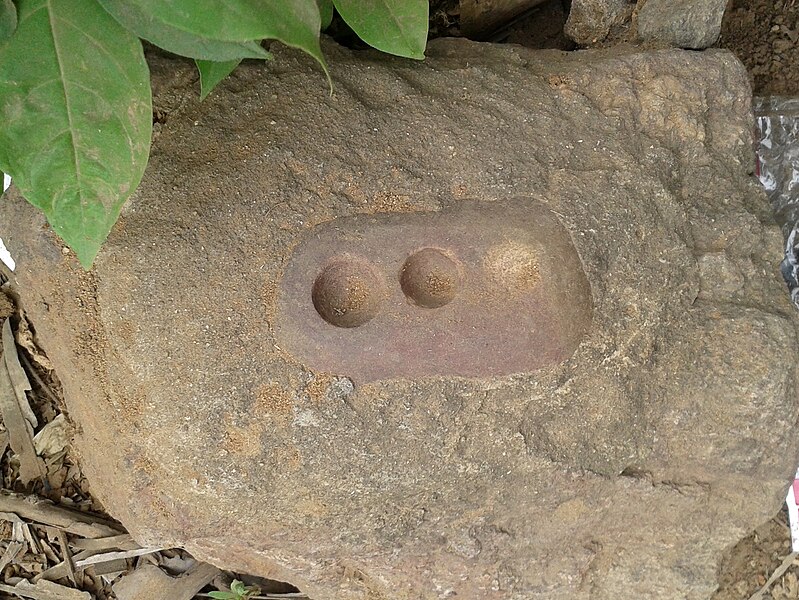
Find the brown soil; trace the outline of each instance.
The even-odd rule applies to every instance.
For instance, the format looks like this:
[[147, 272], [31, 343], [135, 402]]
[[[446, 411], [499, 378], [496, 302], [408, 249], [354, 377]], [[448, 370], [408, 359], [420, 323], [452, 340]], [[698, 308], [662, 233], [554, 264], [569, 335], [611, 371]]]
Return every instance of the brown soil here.
[[799, 2], [795, 0], [733, 0], [724, 18], [721, 38], [717, 46], [732, 50], [747, 67], [752, 77], [755, 95], [785, 95], [794, 96], [799, 94]]
[[[786, 511], [781, 511], [777, 516], [762, 525], [748, 537], [737, 544], [724, 559], [719, 574], [719, 589], [710, 600], [747, 600], [765, 585], [770, 576], [792, 552]], [[799, 567], [793, 565], [787, 572], [765, 591], [764, 599], [775, 600], [787, 600], [799, 598]]]
[[[500, 43], [511, 43], [538, 49], [549, 49], [572, 50], [577, 46], [562, 32], [568, 15], [568, 5], [564, 0], [550, 0], [533, 7], [506, 25], [493, 31], [486, 31], [479, 40]], [[458, 0], [430, 0], [430, 21], [429, 38], [448, 37], [461, 37], [460, 24], [460, 10]]]

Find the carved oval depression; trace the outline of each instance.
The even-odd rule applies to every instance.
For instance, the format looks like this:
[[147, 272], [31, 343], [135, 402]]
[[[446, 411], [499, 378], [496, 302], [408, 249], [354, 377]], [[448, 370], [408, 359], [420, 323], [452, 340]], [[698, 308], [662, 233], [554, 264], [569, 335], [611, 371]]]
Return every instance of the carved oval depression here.
[[311, 369], [345, 375], [358, 382], [432, 376], [486, 377], [528, 372], [559, 364], [571, 356], [590, 327], [592, 308], [590, 287], [572, 240], [555, 215], [539, 202], [522, 199], [498, 203], [463, 201], [443, 211], [425, 213], [361, 215], [339, 218], [315, 227], [296, 247], [280, 281], [275, 329], [279, 345]]
[[368, 260], [350, 255], [343, 255], [334, 258], [323, 268], [312, 285], [311, 298], [318, 314], [327, 322], [337, 327], [349, 328], [362, 326], [379, 314], [385, 295], [384, 287], [377, 269]]
[[460, 270], [457, 262], [444, 251], [436, 248], [423, 248], [410, 255], [404, 263], [401, 270], [399, 280], [402, 289], [409, 301], [417, 306], [428, 308], [438, 308], [447, 304], [453, 300], [460, 285]]

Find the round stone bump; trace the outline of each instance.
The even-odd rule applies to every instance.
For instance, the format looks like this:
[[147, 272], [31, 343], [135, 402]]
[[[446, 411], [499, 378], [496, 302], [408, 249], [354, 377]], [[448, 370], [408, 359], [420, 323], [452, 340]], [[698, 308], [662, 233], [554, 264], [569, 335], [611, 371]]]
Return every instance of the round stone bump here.
[[353, 257], [343, 257], [335, 260], [326, 266], [317, 277], [312, 288], [312, 300], [317, 313], [327, 322], [337, 327], [352, 328], [364, 325], [379, 313], [385, 296], [385, 289], [377, 270], [372, 264], [365, 260]]
[[403, 292], [415, 305], [426, 308], [437, 308], [445, 305], [452, 301], [458, 291], [460, 276], [457, 263], [443, 252], [434, 248], [425, 248], [414, 253], [405, 261], [400, 274], [400, 282]]

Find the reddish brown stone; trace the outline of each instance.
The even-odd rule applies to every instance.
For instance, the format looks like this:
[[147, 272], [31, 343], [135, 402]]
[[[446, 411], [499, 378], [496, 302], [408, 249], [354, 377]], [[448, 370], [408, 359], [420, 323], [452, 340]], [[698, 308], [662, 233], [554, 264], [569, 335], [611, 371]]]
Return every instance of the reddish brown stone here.
[[[499, 203], [459, 202], [441, 212], [394, 215], [364, 215], [337, 219], [311, 229], [292, 255], [281, 281], [275, 329], [279, 345], [311, 368], [345, 375], [359, 382], [400, 377], [506, 375], [558, 364], [571, 355], [590, 326], [592, 294], [573, 243], [555, 215], [535, 200], [519, 199]], [[332, 287], [340, 287], [337, 298], [332, 300]]]

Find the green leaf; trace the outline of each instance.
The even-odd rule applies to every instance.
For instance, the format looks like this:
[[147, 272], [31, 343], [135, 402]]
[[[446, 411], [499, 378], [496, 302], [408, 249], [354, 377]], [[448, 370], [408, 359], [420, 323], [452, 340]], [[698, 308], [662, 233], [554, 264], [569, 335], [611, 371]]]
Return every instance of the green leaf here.
[[0, 170], [9, 173], [25, 198], [44, 212], [53, 229], [75, 252], [82, 265], [88, 269], [117, 218], [123, 204], [138, 186], [147, 162], [152, 125], [151, 96], [148, 71], [140, 41], [111, 18], [95, 0], [21, 0], [17, 3], [19, 22], [14, 36], [0, 45]]
[[235, 600], [235, 596], [229, 592], [212, 591], [208, 593], [210, 597], [216, 600]]
[[216, 86], [220, 82], [236, 68], [241, 61], [239, 60], [226, 61], [222, 62], [199, 60], [195, 60], [196, 65], [200, 75], [200, 83], [201, 87], [200, 98], [202, 101]]
[[[319, 43], [320, 15], [316, 0], [206, 0], [202, 2], [191, 0], [102, 0], [103, 4], [117, 16], [122, 16], [119, 7], [125, 5], [129, 7], [122, 22], [133, 32], [157, 27], [181, 31], [191, 35], [212, 40], [230, 42], [247, 42], [264, 39], [276, 39], [289, 46], [299, 48], [314, 57], [327, 72]], [[218, 57], [202, 56], [197, 58], [222, 60]], [[226, 59], [242, 58], [240, 56], [231, 56]]]
[[423, 59], [428, 30], [429, 6], [428, 0], [333, 0], [336, 9], [343, 19], [364, 42], [384, 52], [413, 59]]
[[234, 580], [230, 586], [231, 591], [239, 595], [247, 593], [247, 589], [245, 587], [243, 582], [239, 580]]
[[15, 31], [17, 24], [17, 13], [16, 8], [12, 0], [0, 0], [0, 42], [10, 37]]
[[257, 41], [231, 42], [200, 36], [164, 23], [157, 19], [148, 17], [146, 12], [136, 3], [125, 0], [99, 0], [100, 4], [123, 26], [138, 36], [170, 52], [180, 55], [202, 60], [225, 61], [246, 58], [270, 58], [269, 53], [261, 47]]
[[321, 31], [325, 31], [332, 23], [334, 11], [333, 0], [317, 0], [321, 18]]

